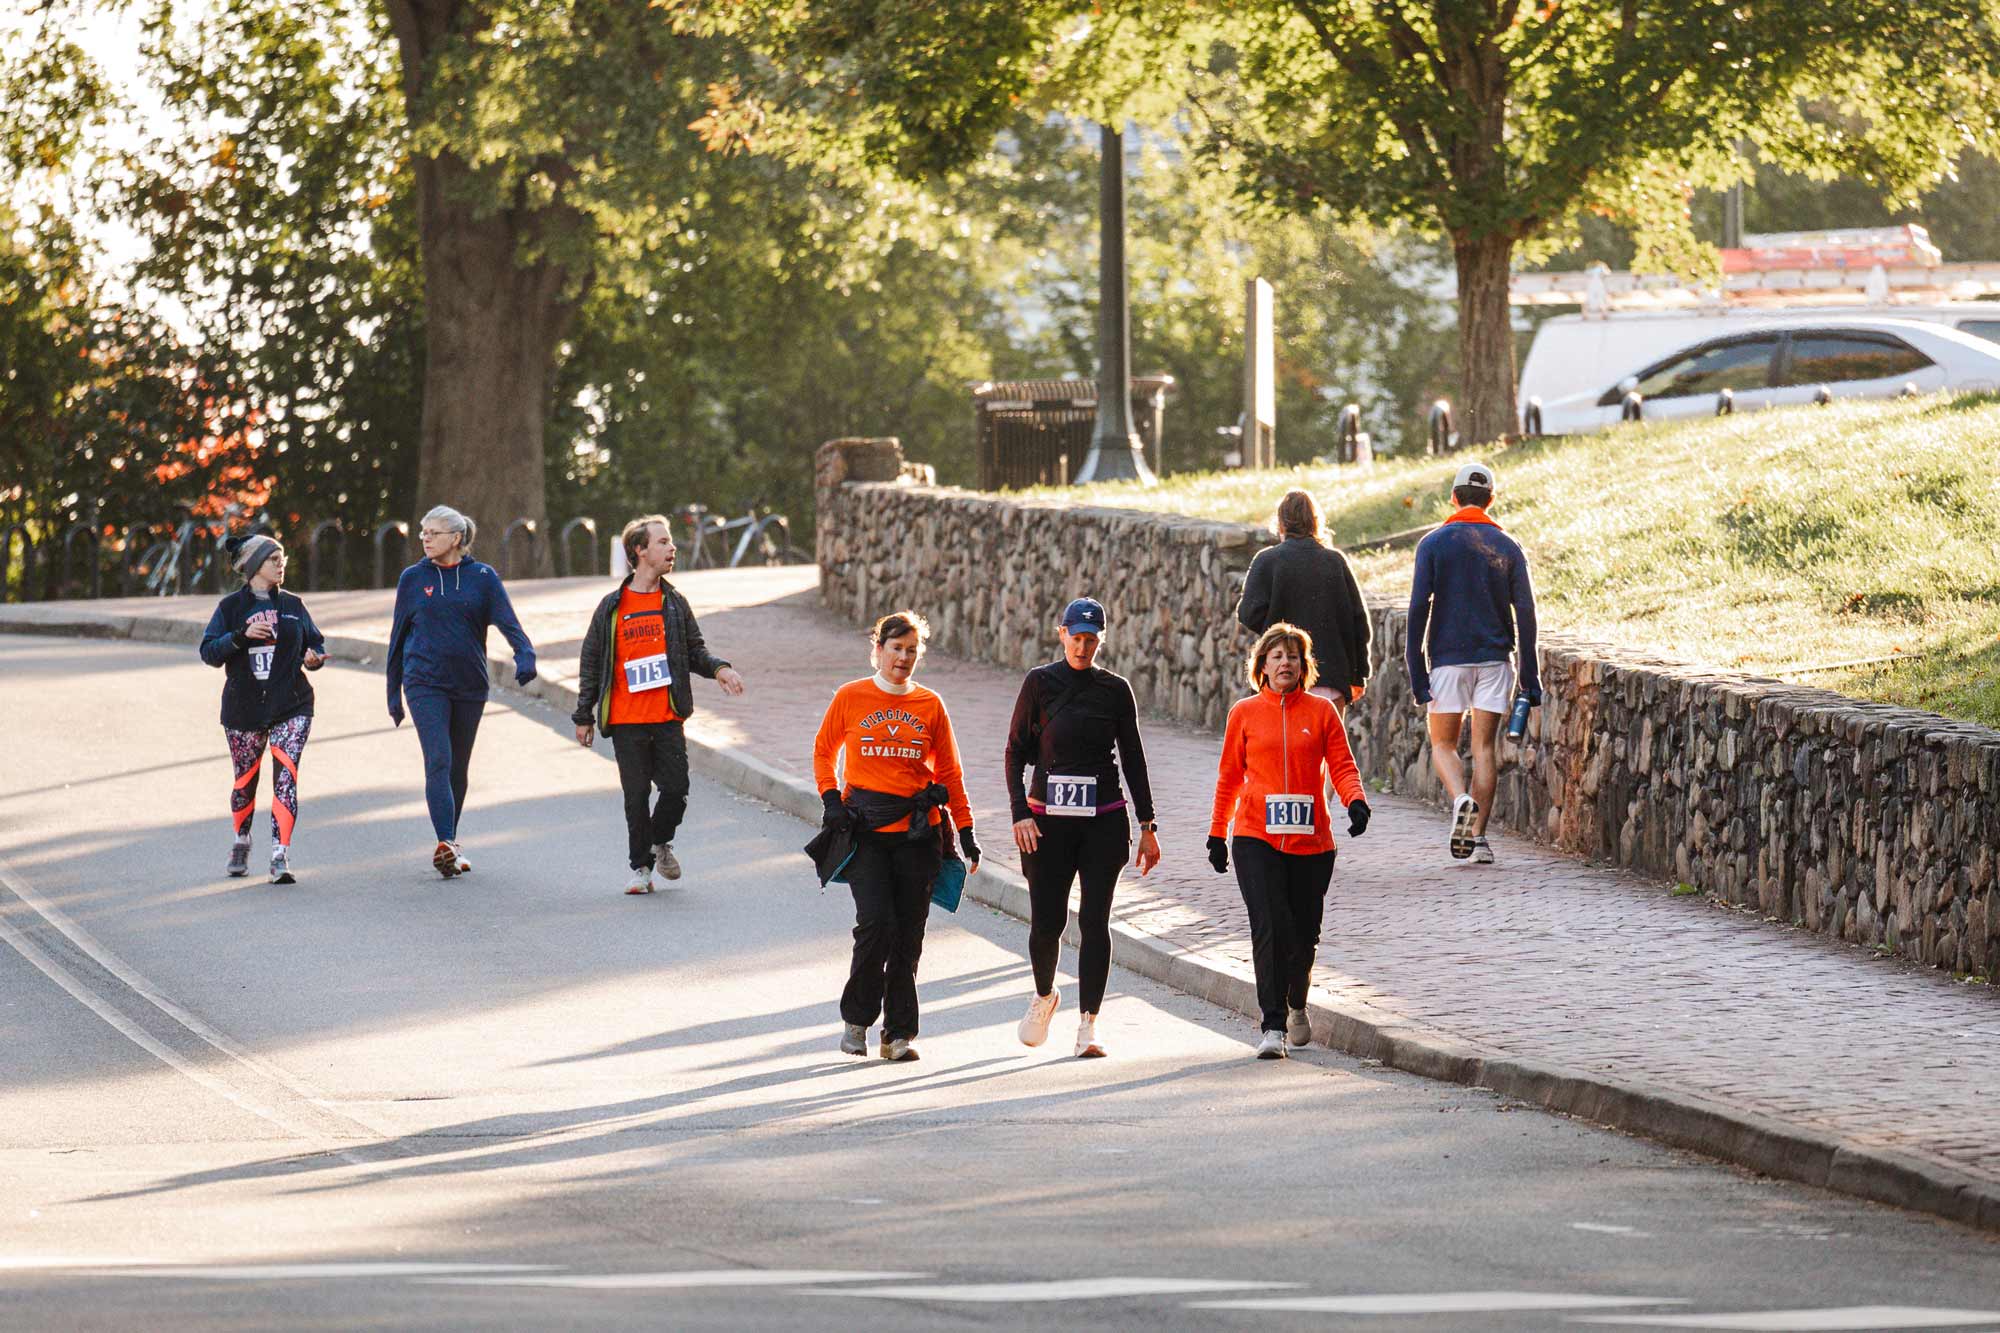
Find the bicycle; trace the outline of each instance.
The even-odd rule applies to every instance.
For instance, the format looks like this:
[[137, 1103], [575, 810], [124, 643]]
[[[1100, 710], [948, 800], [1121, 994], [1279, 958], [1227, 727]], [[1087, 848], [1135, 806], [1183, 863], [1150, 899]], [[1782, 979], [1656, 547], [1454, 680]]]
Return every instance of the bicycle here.
[[[678, 511], [691, 531], [683, 563], [689, 570], [706, 567], [740, 567], [750, 555], [754, 563], [770, 566], [795, 563], [811, 563], [812, 556], [791, 544], [788, 517], [778, 514], [757, 515], [762, 501], [753, 504], [742, 518], [726, 520], [717, 517], [703, 505], [688, 505]], [[718, 549], [711, 552], [709, 538], [715, 537]]]
[[[163, 597], [198, 591], [204, 579], [214, 574], [213, 582], [219, 587], [223, 572], [228, 567], [225, 545], [230, 533], [231, 520], [245, 513], [241, 505], [232, 503], [225, 506], [219, 527], [208, 521], [197, 522], [191, 510], [183, 509], [187, 516], [169, 539], [154, 543], [141, 558], [139, 569], [144, 572], [143, 594]], [[206, 549], [196, 548], [196, 534], [216, 533], [214, 543]], [[192, 559], [192, 569], [182, 577]]]

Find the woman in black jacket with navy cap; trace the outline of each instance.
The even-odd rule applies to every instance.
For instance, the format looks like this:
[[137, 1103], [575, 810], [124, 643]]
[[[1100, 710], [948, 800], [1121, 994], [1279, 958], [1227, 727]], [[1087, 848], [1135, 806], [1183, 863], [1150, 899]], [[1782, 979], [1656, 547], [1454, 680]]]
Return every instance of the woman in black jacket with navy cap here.
[[205, 630], [199, 652], [206, 663], [226, 670], [220, 715], [235, 769], [230, 799], [234, 838], [226, 870], [231, 877], [247, 874], [257, 784], [266, 748], [273, 758], [271, 883], [294, 883], [288, 852], [298, 813], [298, 765], [310, 731], [314, 693], [303, 673], [318, 669], [324, 662], [324, 639], [299, 598], [282, 590], [286, 556], [282, 545], [266, 534], [232, 537], [226, 546], [234, 567], [246, 580], [243, 587], [221, 598]]

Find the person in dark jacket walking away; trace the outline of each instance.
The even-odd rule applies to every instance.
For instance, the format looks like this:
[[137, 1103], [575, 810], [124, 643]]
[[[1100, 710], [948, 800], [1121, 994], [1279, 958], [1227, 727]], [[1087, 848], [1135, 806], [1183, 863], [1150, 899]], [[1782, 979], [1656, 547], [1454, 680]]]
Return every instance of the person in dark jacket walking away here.
[[[1081, 877], [1078, 965], [1080, 1011], [1075, 1053], [1081, 1059], [1106, 1055], [1095, 1031], [1111, 961], [1110, 915], [1119, 873], [1130, 857], [1131, 825], [1113, 751], [1122, 765], [1140, 832], [1136, 862], [1143, 877], [1160, 861], [1150, 784], [1131, 685], [1123, 678], [1093, 664], [1107, 626], [1105, 607], [1092, 597], [1072, 600], [1056, 623], [1063, 656], [1026, 673], [1009, 727], [1004, 764], [1013, 817], [1013, 833], [1031, 889], [1029, 949], [1036, 991], [1018, 1028], [1019, 1039], [1031, 1048], [1044, 1042], [1060, 996], [1054, 985], [1072, 885]], [[1033, 782], [1023, 783], [1023, 768], [1032, 764]]]
[[1329, 546], [1320, 508], [1311, 492], [1296, 488], [1286, 493], [1277, 507], [1276, 526], [1282, 541], [1255, 556], [1246, 576], [1236, 616], [1255, 635], [1282, 621], [1295, 625], [1310, 634], [1321, 672], [1314, 691], [1330, 699], [1343, 717], [1349, 704], [1362, 696], [1371, 671], [1372, 626], [1365, 600], [1345, 555]]
[[[1447, 846], [1453, 862], [1494, 863], [1486, 827], [1497, 783], [1497, 739], [1501, 723], [1518, 694], [1533, 708], [1542, 702], [1536, 652], [1537, 625], [1532, 584], [1524, 551], [1487, 515], [1496, 490], [1493, 471], [1482, 463], [1467, 463], [1456, 472], [1451, 493], [1458, 509], [1417, 546], [1405, 652], [1410, 684], [1417, 706], [1427, 707], [1432, 761], [1454, 807]], [[1472, 776], [1469, 789], [1458, 751], [1465, 712], [1471, 711]]]
[[536, 655], [514, 612], [497, 570], [469, 557], [477, 532], [472, 520], [449, 506], [437, 506], [422, 518], [419, 537], [427, 558], [405, 569], [400, 576], [386, 661], [388, 710], [394, 724], [401, 726], [406, 698], [424, 754], [427, 804], [437, 841], [431, 864], [446, 878], [472, 870], [457, 840], [469, 781], [469, 763], [489, 689], [487, 632], [496, 626], [513, 650], [516, 683], [524, 686], [536, 676]]
[[693, 710], [690, 672], [712, 678], [730, 695], [743, 694], [744, 682], [730, 664], [710, 654], [687, 599], [664, 579], [674, 568], [677, 552], [666, 517], [653, 513], [626, 524], [620, 540], [632, 572], [593, 612], [580, 654], [577, 706], [572, 718], [579, 744], [590, 747], [596, 730], [611, 738], [624, 797], [630, 873], [624, 892], [635, 895], [649, 893], [682, 876], [672, 843], [686, 810], [690, 784], [684, 722]]
[[226, 672], [220, 717], [235, 768], [230, 801], [234, 837], [225, 871], [234, 878], [247, 875], [256, 793], [264, 752], [269, 749], [273, 763], [271, 883], [295, 883], [289, 852], [298, 814], [298, 767], [311, 727], [315, 692], [302, 673], [316, 670], [325, 662], [323, 637], [299, 598], [281, 589], [286, 564], [283, 546], [266, 534], [230, 537], [226, 548], [235, 569], [247, 579], [243, 587], [221, 598], [204, 632], [199, 652], [204, 661]]

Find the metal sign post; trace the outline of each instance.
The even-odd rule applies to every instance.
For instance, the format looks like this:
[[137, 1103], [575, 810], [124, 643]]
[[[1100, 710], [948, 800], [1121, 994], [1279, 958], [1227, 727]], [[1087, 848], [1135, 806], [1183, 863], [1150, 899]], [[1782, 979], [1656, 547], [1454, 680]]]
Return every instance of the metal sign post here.
[[1088, 454], [1073, 480], [1077, 484], [1108, 480], [1137, 480], [1150, 485], [1155, 479], [1144, 458], [1141, 439], [1133, 428], [1130, 398], [1130, 325], [1124, 243], [1126, 215], [1122, 132], [1104, 124], [1100, 128], [1100, 224], [1101, 246], [1098, 334], [1099, 365], [1096, 423]]
[[1244, 467], [1275, 468], [1275, 364], [1273, 338], [1273, 287], [1259, 276], [1249, 280], [1246, 289], [1245, 354], [1241, 453]]

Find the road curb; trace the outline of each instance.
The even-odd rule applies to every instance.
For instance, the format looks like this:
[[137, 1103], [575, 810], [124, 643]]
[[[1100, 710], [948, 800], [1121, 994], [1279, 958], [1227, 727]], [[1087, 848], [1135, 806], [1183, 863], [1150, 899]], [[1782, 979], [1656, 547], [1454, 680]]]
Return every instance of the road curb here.
[[[1321, 996], [1308, 1003], [1316, 1043], [1421, 1077], [1475, 1087], [1772, 1176], [1925, 1213], [2000, 1233], [2000, 1187], [1909, 1153], [1863, 1145], [1676, 1091], [1507, 1055], [1419, 1025], [1364, 1003]], [[1235, 961], [1177, 948], [1114, 918], [1116, 963], [1194, 997], [1249, 1017], [1258, 1015], [1253, 978]], [[71, 605], [0, 605], [0, 633], [128, 639], [156, 643], [197, 643], [202, 626], [189, 620], [91, 611]], [[738, 749], [687, 735], [691, 769], [812, 825], [820, 821], [821, 801], [811, 783]], [[1027, 883], [1006, 867], [988, 865], [966, 883], [968, 899], [1024, 921], [1030, 916]], [[542, 699], [569, 714], [577, 702], [573, 684], [544, 675], [522, 690], [511, 685], [511, 663], [495, 657], [488, 664], [496, 686]], [[364, 666], [379, 666], [384, 643], [352, 636], [328, 636], [328, 656]], [[1073, 922], [1064, 937], [1076, 944]]]

